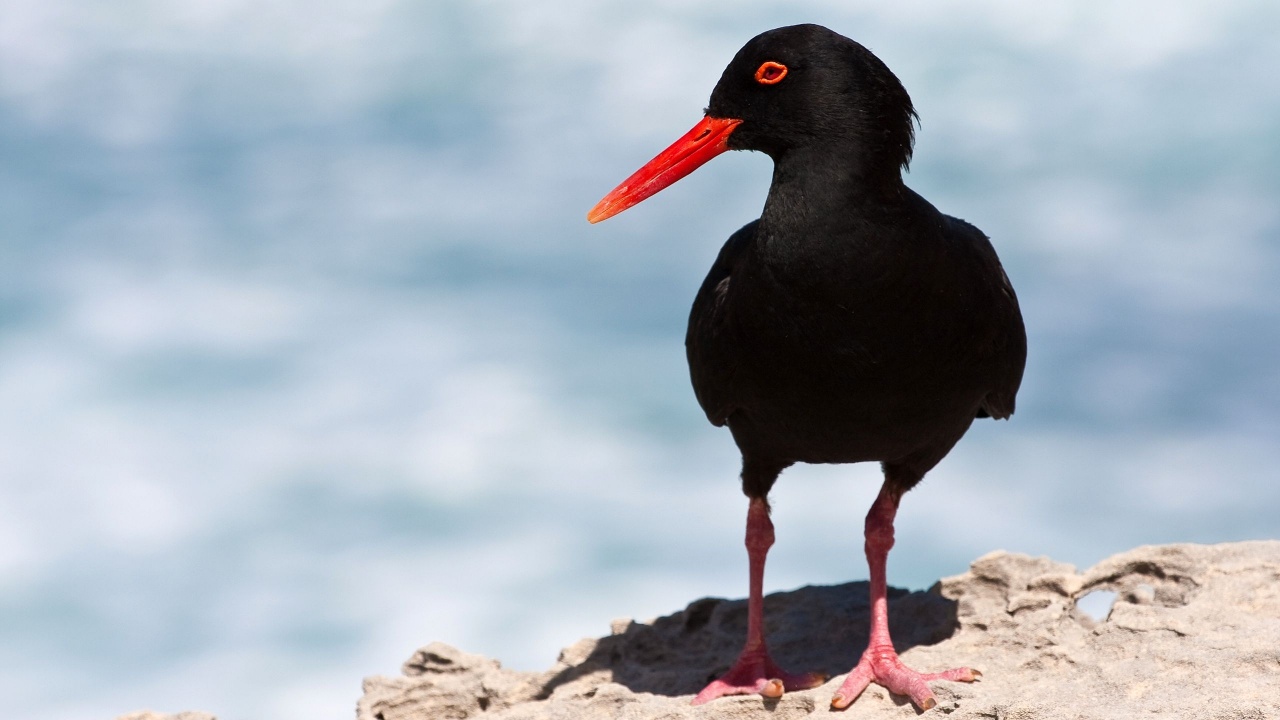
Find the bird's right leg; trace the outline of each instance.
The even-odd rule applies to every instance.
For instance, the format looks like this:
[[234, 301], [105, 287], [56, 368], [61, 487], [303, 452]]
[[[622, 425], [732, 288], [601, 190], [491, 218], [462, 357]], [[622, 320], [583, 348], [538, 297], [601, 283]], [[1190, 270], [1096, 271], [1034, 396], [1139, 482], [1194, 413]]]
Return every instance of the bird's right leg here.
[[827, 678], [817, 673], [792, 674], [782, 670], [771, 659], [765, 642], [763, 618], [763, 576], [765, 560], [768, 550], [774, 542], [774, 532], [765, 498], [755, 497], [750, 501], [745, 542], [748, 553], [750, 585], [748, 604], [748, 625], [746, 642], [738, 659], [729, 671], [703, 689], [693, 700], [695, 706], [726, 695], [758, 693], [769, 698], [780, 698], [785, 691], [812, 688], [824, 683]]
[[895, 694], [907, 696], [923, 713], [938, 704], [927, 681], [945, 680], [971, 683], [981, 677], [981, 673], [966, 666], [936, 673], [921, 673], [902, 664], [890, 635], [888, 621], [886, 564], [888, 554], [894, 543], [894, 521], [903, 490], [893, 482], [886, 467], [886, 481], [867, 515], [865, 526], [865, 550], [870, 572], [871, 629], [868, 646], [862, 657], [831, 700], [832, 709], [842, 710], [851, 705], [871, 682], [876, 682]]

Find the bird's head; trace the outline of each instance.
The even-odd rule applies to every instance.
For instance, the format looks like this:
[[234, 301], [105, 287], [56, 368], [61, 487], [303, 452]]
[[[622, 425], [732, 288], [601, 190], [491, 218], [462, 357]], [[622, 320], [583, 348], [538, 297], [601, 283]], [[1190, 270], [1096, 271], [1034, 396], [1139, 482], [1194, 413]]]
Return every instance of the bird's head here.
[[702, 121], [602, 199], [587, 215], [590, 222], [599, 222], [638, 203], [671, 184], [725, 150], [759, 150], [778, 160], [794, 150], [809, 148], [848, 153], [864, 166], [882, 172], [896, 172], [911, 160], [915, 114], [908, 94], [893, 73], [865, 47], [824, 27], [809, 24], [784, 27], [762, 33], [748, 42], [733, 58], [714, 89]]
[[708, 117], [741, 119], [728, 141], [729, 149], [759, 150], [775, 157], [797, 147], [818, 144], [827, 147], [856, 144], [860, 153], [879, 156], [897, 166], [905, 165], [911, 156], [914, 112], [909, 95], [887, 66], [863, 46], [824, 27], [810, 24], [780, 28], [757, 35], [736, 54], [714, 89], [706, 113]]

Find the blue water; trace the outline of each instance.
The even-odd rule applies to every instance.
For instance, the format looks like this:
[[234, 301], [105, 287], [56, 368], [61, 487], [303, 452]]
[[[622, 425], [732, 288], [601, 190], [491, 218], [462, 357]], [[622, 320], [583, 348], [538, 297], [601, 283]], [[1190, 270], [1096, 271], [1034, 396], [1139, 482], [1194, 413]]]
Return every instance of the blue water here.
[[[210, 710], [222, 718], [350, 718], [363, 674], [392, 673], [415, 648], [437, 638], [526, 669], [548, 666], [560, 648], [622, 616], [654, 617], [699, 596], [745, 593], [736, 453], [728, 434], [705, 423], [688, 386], [682, 342], [689, 302], [724, 237], [758, 213], [771, 172], [767, 157], [727, 154], [644, 205], [594, 228], [583, 217], [596, 199], [696, 121], [725, 62], [755, 32], [789, 22], [820, 21], [871, 46], [903, 79], [923, 119], [909, 184], [991, 235], [1021, 296], [1032, 349], [1016, 418], [980, 424], [904, 503], [890, 581], [919, 588], [997, 547], [1087, 564], [1136, 544], [1277, 537], [1280, 494], [1280, 77], [1280, 8], [1245, 0], [1081, 6], [1077, 3], [669, 3], [609, 7], [580, 3], [214, 3], [85, 5], [64, 0], [13, 0], [0, 11], [0, 687], [12, 718], [101, 719], [141, 708]], [[879, 484], [874, 466], [792, 468], [774, 492], [778, 537], [766, 580], [769, 590], [864, 577], [860, 521]]]

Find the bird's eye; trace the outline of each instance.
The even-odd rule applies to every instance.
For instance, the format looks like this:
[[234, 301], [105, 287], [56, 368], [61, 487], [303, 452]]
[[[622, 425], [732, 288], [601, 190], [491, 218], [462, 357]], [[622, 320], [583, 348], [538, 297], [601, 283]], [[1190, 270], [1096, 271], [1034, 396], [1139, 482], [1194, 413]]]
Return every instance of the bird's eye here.
[[772, 61], [767, 61], [758, 68], [755, 74], [755, 80], [761, 84], [770, 85], [775, 84], [783, 80], [788, 71], [787, 67], [780, 63]]

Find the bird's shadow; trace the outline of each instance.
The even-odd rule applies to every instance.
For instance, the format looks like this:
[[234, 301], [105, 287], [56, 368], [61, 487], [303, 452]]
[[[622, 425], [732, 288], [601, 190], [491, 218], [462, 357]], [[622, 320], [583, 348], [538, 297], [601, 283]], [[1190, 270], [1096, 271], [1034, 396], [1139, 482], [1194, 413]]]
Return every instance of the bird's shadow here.
[[[584, 660], [562, 668], [546, 680], [541, 697], [550, 697], [556, 689], [581, 679], [610, 680], [638, 693], [677, 696], [693, 694], [731, 667], [746, 637], [747, 601], [706, 598], [695, 601], [680, 612], [654, 620], [651, 624], [632, 622], [617, 634], [600, 639]], [[766, 637], [775, 661], [791, 672], [819, 672], [830, 677], [849, 672], [868, 644], [869, 620], [868, 582], [854, 582], [833, 586], [810, 586], [765, 597]], [[956, 602], [943, 597], [936, 589], [914, 592], [889, 588], [890, 631], [899, 652], [915, 646], [935, 644], [953, 635], [959, 627]]]

